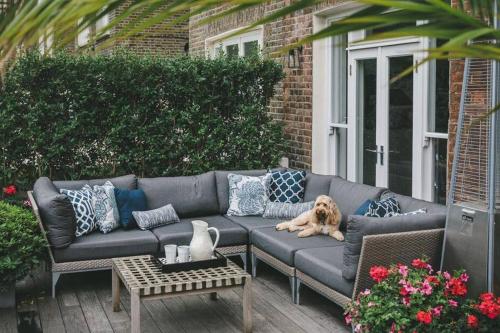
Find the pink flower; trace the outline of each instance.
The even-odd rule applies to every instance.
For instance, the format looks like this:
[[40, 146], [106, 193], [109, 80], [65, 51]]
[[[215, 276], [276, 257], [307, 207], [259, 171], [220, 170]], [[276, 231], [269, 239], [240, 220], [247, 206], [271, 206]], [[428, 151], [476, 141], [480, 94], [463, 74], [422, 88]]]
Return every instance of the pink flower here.
[[345, 317], [345, 321], [346, 325], [350, 325], [352, 321], [352, 316], [349, 314], [348, 313]]
[[462, 273], [459, 277], [459, 279], [463, 282], [467, 282], [469, 280], [469, 276], [465, 273]]
[[361, 324], [357, 324], [354, 328], [354, 332], [357, 332], [355, 333], [361, 332], [361, 328], [362, 328]]
[[377, 304], [374, 302], [368, 302], [367, 305], [369, 307], [373, 307]]
[[398, 272], [405, 278], [407, 277], [408, 273], [408, 267], [404, 265], [399, 265], [398, 268]]
[[411, 285], [410, 283], [405, 283], [402, 286], [401, 290], [400, 288], [400, 295], [405, 296], [409, 295], [414, 294], [419, 290]]
[[447, 272], [445, 272], [447, 271], [443, 272], [443, 275], [446, 280], [450, 280], [451, 279], [451, 275]]
[[406, 296], [402, 298], [402, 301], [403, 305], [407, 306], [408, 308], [410, 305], [410, 297]]
[[427, 280], [422, 283], [422, 287], [419, 289], [420, 293], [424, 294], [425, 295], [431, 295], [433, 290], [433, 289], [429, 282]]
[[370, 295], [371, 292], [370, 289], [365, 289], [364, 291], [360, 292], [360, 295], [365, 296]]
[[458, 302], [454, 301], [456, 300], [449, 299], [451, 300], [448, 300], [449, 305], [452, 307], [456, 307], [458, 306]]
[[431, 310], [433, 316], [435, 317], [439, 317], [443, 308], [443, 306], [441, 305], [436, 307]]

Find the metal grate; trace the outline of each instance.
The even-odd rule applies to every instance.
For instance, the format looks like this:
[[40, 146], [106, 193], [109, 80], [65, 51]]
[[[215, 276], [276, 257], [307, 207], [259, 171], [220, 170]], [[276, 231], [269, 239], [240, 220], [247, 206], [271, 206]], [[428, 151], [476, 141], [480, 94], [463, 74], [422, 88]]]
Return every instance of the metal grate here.
[[455, 160], [452, 175], [452, 179], [450, 192], [451, 198], [450, 202], [454, 204], [461, 204], [486, 209], [489, 201], [489, 187], [488, 172], [489, 162], [490, 118], [487, 113], [491, 110], [492, 68], [491, 61], [480, 59], [466, 59], [460, 109], [460, 117], [457, 127], [457, 143], [455, 149]]

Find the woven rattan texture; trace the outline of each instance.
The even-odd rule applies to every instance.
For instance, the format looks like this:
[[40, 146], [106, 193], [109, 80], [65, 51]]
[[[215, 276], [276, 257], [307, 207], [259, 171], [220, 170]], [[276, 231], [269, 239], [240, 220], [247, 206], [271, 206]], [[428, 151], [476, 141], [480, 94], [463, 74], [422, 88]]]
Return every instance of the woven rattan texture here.
[[329, 299], [343, 307], [344, 307], [349, 303], [351, 299], [340, 293], [317, 281], [311, 277], [304, 273], [296, 269], [296, 277], [304, 284], [323, 295]]
[[251, 248], [251, 252], [256, 255], [258, 259], [264, 261], [264, 262], [280, 271], [284, 274], [288, 276], [295, 276], [295, 268], [290, 266], [275, 258], [269, 254], [262, 250], [252, 245]]
[[444, 229], [431, 230], [364, 236], [363, 241], [354, 290], [354, 296], [364, 289], [369, 288], [373, 285], [373, 281], [369, 275], [369, 271], [372, 266], [379, 265], [388, 266], [395, 263], [410, 264], [413, 259], [418, 258], [426, 257], [430, 259], [430, 264], [436, 267], [439, 265], [443, 241]]
[[162, 273], [159, 267], [151, 256], [138, 256], [132, 257], [117, 258], [113, 259], [113, 266], [128, 290], [138, 290], [141, 296], [158, 295], [196, 290], [201, 290], [211, 288], [227, 287], [241, 285], [245, 282], [245, 278], [250, 278], [250, 275], [228, 259], [228, 266], [222, 267], [212, 268], [178, 272], [174, 273]]

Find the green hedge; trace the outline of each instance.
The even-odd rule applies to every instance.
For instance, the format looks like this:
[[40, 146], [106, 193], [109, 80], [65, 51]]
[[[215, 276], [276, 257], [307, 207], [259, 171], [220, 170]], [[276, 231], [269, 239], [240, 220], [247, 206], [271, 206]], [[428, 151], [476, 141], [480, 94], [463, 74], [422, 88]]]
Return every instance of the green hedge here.
[[14, 182], [22, 187], [29, 187], [38, 176], [46, 175], [54, 179], [72, 179], [111, 176], [134, 173], [140, 176], [188, 175], [216, 169], [240, 169], [269, 167], [277, 164], [282, 153], [283, 141], [282, 125], [271, 120], [266, 110], [275, 86], [283, 77], [282, 67], [271, 60], [218, 58], [213, 60], [186, 57], [174, 58], [161, 58], [150, 56], [137, 56], [123, 51], [107, 56], [74, 55], [59, 53], [51, 57], [43, 57], [36, 53], [24, 55], [7, 74], [0, 98], [1, 182], [5, 184]]

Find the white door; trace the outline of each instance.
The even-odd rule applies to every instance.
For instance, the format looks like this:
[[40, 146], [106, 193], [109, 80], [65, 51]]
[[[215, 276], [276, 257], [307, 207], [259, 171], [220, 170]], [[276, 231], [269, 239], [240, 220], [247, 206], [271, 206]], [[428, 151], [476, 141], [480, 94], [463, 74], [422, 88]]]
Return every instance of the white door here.
[[417, 41], [394, 45], [358, 46], [348, 48], [348, 117], [351, 121], [348, 137], [348, 146], [355, 149], [348, 149], [348, 179], [373, 186], [387, 187], [397, 193], [408, 195], [419, 195], [419, 186], [422, 182], [420, 171], [422, 149], [418, 142], [422, 131], [421, 116], [423, 112], [422, 101], [425, 90], [420, 86], [421, 78], [417, 72], [413, 72], [395, 81], [390, 81], [399, 74], [412, 66], [417, 59], [414, 53], [421, 46]]

